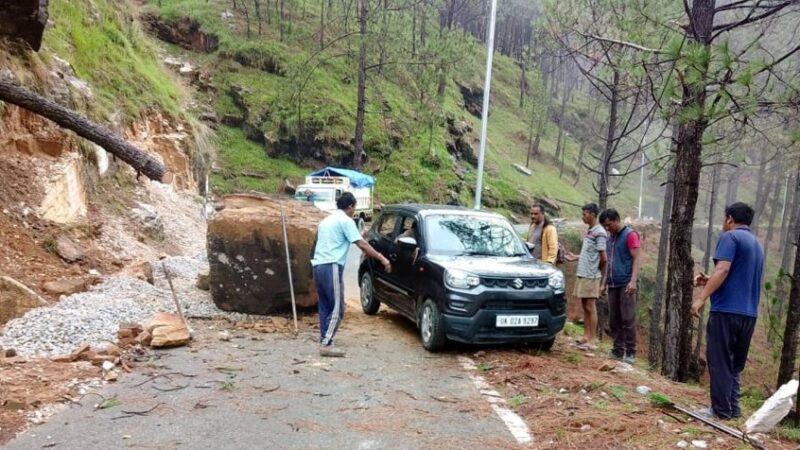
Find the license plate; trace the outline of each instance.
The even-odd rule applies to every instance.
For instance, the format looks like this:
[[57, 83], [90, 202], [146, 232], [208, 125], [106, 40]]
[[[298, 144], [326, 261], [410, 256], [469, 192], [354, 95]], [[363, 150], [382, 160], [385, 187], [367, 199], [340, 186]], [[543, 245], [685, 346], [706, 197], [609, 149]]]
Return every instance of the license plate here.
[[496, 315], [496, 327], [521, 327], [538, 326], [539, 316], [537, 315]]

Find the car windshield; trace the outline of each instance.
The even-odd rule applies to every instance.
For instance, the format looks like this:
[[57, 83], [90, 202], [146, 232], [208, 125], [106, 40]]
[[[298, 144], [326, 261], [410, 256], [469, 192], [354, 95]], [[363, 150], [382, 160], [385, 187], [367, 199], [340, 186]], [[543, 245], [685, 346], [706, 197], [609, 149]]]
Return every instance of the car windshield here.
[[428, 247], [428, 253], [436, 255], [516, 256], [521, 256], [527, 254], [520, 239], [506, 220], [498, 218], [468, 215], [432, 215], [425, 222]]
[[334, 191], [331, 189], [299, 189], [295, 194], [295, 199], [303, 201], [308, 200], [308, 194], [311, 193], [313, 194], [313, 201], [318, 202], [330, 202], [334, 201]]

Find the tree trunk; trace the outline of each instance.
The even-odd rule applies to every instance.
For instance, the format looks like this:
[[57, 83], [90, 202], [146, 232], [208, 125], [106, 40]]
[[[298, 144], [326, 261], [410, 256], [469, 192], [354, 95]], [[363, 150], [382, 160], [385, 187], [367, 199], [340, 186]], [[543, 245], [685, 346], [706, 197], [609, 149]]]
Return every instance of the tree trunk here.
[[726, 192], [725, 203], [725, 207], [735, 202], [738, 194], [739, 180], [742, 170], [740, 167], [732, 167], [729, 175]]
[[519, 107], [520, 109], [524, 108], [524, 102], [526, 91], [527, 86], [526, 73], [526, 64], [525, 60], [520, 62], [521, 72], [519, 84]]
[[279, 26], [280, 36], [279, 38], [282, 43], [284, 40], [284, 31], [285, 17], [284, 13], [285, 7], [285, 0], [280, 0], [280, 9], [279, 13], [280, 21], [280, 28]]
[[758, 172], [756, 192], [756, 198], [754, 206], [754, 215], [751, 227], [754, 234], [758, 236], [760, 218], [765, 205], [765, 191], [767, 187], [767, 182], [765, 176], [767, 164], [767, 155], [762, 151], [760, 156], [760, 160]]
[[557, 138], [557, 144], [555, 152], [555, 160], [559, 162], [563, 148], [563, 133], [565, 125], [564, 115], [570, 87], [565, 81], [562, 85], [562, 96], [560, 108], [559, 113], [559, 130]]
[[655, 286], [655, 294], [650, 310], [649, 339], [648, 358], [651, 369], [658, 366], [662, 341], [661, 336], [661, 316], [665, 293], [666, 269], [668, 259], [670, 228], [670, 220], [673, 201], [674, 185], [674, 163], [670, 163], [664, 197], [664, 203], [662, 209], [661, 227], [659, 240]]
[[354, 143], [354, 168], [360, 168], [362, 162], [363, 146], [363, 139], [365, 112], [366, 70], [367, 21], [368, 7], [368, 0], [359, 0], [359, 13], [358, 17], [360, 37], [358, 68], [358, 79], [357, 110]]
[[411, 56], [413, 60], [416, 56], [416, 42], [417, 36], [416, 38], [417, 24], [417, 2], [413, 2], [412, 7], [412, 29], [411, 33], [412, 43], [412, 47]]
[[606, 209], [609, 195], [609, 183], [610, 163], [615, 141], [616, 124], [618, 119], [619, 89], [620, 79], [620, 74], [618, 69], [614, 69], [611, 91], [611, 99], [609, 107], [609, 116], [606, 140], [603, 154], [598, 172], [598, 185], [599, 207], [601, 211]]
[[[692, 332], [691, 305], [693, 298], [693, 279], [694, 263], [691, 253], [691, 237], [697, 201], [704, 133], [708, 125], [708, 117], [705, 112], [708, 78], [708, 60], [694, 65], [693, 70], [697, 72], [684, 86], [680, 110], [687, 112], [700, 112], [692, 114], [679, 125], [675, 169], [675, 187], [671, 221], [669, 265], [667, 271], [671, 287], [666, 303], [666, 310], [662, 373], [675, 381], [686, 381], [688, 377], [688, 368], [691, 355], [691, 338]], [[693, 0], [690, 16], [690, 28], [693, 33], [688, 38], [709, 49], [714, 19], [715, 0]]]
[[259, 0], [254, 0], [254, 9], [258, 23], [258, 35], [261, 36], [262, 34], [262, 19]]
[[324, 49], [324, 45], [325, 23], [325, 2], [328, 0], [321, 0], [320, 26], [320, 35], [319, 40], [320, 50]]
[[[782, 242], [783, 254], [782, 252], [781, 267], [787, 272], [789, 272], [791, 259], [795, 252], [795, 248], [791, 244], [791, 239], [793, 239], [798, 228], [798, 225], [794, 219], [797, 215], [800, 207], [800, 200], [796, 191], [797, 190], [792, 189], [791, 211], [788, 215], [786, 222], [786, 228]], [[800, 176], [795, 175], [793, 183], [798, 183], [798, 179]], [[798, 172], [800, 175], [800, 162], [798, 162]]]
[[[791, 288], [782, 348], [777, 382], [776, 386], [779, 387], [790, 380], [794, 372], [797, 351], [798, 337], [798, 327], [800, 324], [800, 256], [799, 252], [795, 257], [793, 273], [791, 283]], [[795, 226], [793, 230], [791, 246], [796, 248], [800, 240], [800, 227]], [[795, 181], [795, 203], [800, 195], [800, 175]], [[792, 221], [796, 224], [800, 218], [800, 210], [794, 207], [794, 213]]]
[[712, 172], [711, 187], [709, 197], [709, 202], [708, 223], [706, 237], [706, 244], [703, 259], [702, 267], [706, 273], [710, 273], [710, 269], [709, 265], [711, 257], [712, 248], [714, 212], [716, 207], [716, 196], [719, 165], [715, 165]]
[[[783, 188], [781, 181], [777, 175], [777, 174], [771, 176], [771, 183], [773, 183], [775, 187], [774, 191], [772, 194], [772, 201], [770, 205], [770, 210], [767, 227], [767, 232], [764, 241], [764, 267], [767, 267], [767, 262], [770, 248], [774, 234], [774, 227], [778, 209], [780, 208], [782, 190]], [[780, 163], [777, 165], [780, 167]], [[767, 200], [765, 197], [765, 203]]]
[[15, 84], [0, 80], [0, 100], [20, 107], [47, 118], [62, 127], [73, 131], [80, 136], [89, 140], [100, 146], [134, 168], [138, 172], [155, 181], [170, 181], [164, 166], [154, 158], [135, 147], [110, 130], [90, 121], [73, 111]]
[[[582, 139], [576, 166], [576, 173], [575, 180], [572, 186], [575, 186], [579, 183], [582, 169], [583, 167], [583, 161], [585, 148], [589, 139], [589, 132], [583, 139]], [[600, 103], [599, 101], [595, 101], [593, 111], [589, 123], [589, 127], [594, 123]], [[587, 131], [592, 131], [588, 128], [587, 126]]]

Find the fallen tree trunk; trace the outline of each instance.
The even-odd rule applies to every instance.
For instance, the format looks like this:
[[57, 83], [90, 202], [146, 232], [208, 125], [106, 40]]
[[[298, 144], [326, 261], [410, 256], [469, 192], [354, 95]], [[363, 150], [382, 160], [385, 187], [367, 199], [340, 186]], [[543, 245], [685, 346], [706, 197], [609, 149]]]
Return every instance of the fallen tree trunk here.
[[128, 143], [119, 136], [109, 129], [92, 122], [73, 111], [13, 83], [0, 79], [0, 100], [21, 107], [44, 117], [63, 127], [73, 131], [80, 136], [97, 144], [131, 166], [138, 172], [153, 180], [169, 182], [167, 171], [161, 163], [151, 156]]

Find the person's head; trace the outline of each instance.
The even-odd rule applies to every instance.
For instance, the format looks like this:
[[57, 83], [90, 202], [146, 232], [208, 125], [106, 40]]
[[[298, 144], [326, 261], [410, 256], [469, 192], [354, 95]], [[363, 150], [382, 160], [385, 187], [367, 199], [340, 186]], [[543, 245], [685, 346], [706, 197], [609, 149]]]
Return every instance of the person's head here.
[[532, 223], [536, 225], [541, 224], [546, 221], [546, 218], [544, 210], [542, 206], [538, 204], [534, 204], [530, 209], [530, 218]]
[[349, 192], [345, 192], [336, 200], [337, 208], [344, 211], [347, 215], [351, 217], [354, 215], [356, 203], [357, 203], [355, 198], [353, 194]]
[[614, 208], [609, 208], [602, 212], [599, 217], [599, 222], [609, 233], [616, 234], [623, 228], [620, 218], [619, 214]]
[[593, 203], [587, 203], [582, 208], [582, 220], [585, 224], [589, 225], [593, 225], [596, 223], [598, 214], [599, 212], [599, 208], [597, 204]]
[[751, 225], [754, 215], [754, 211], [752, 207], [742, 202], [737, 202], [730, 205], [725, 208], [725, 218], [723, 222], [723, 231], [729, 231], [733, 229], [738, 225], [744, 225], [748, 226]]

